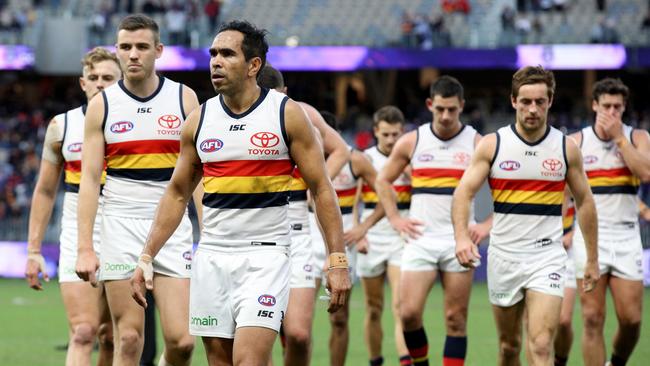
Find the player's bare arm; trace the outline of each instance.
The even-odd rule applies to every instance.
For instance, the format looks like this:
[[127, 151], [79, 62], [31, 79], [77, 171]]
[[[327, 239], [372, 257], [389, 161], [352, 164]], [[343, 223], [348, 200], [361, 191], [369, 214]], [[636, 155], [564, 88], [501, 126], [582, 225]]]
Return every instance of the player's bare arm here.
[[[488, 236], [493, 224], [493, 214], [490, 214], [486, 219], [481, 222], [470, 225], [469, 226], [470, 237], [473, 242], [478, 245], [481, 242]], [[478, 146], [478, 144], [481, 140], [483, 136], [478, 133], [476, 133], [474, 140], [474, 147]]]
[[414, 150], [417, 140], [417, 131], [412, 131], [402, 136], [396, 143], [386, 163], [378, 175], [375, 185], [375, 190], [378, 196], [379, 200], [385, 211], [386, 216], [395, 230], [414, 238], [418, 237], [422, 231], [417, 227], [423, 223], [420, 221], [400, 216], [397, 206], [397, 198], [391, 184], [406, 170], [410, 163], [411, 155]]
[[646, 183], [650, 182], [650, 136], [647, 131], [639, 129], [635, 129], [632, 133], [633, 144], [624, 136], [614, 140], [618, 148], [622, 155], [626, 165], [635, 176], [639, 177], [642, 183]]
[[[372, 213], [364, 220], [360, 223], [344, 233], [344, 239], [345, 243], [356, 243], [365, 237], [368, 230], [380, 220], [384, 217], [385, 212], [381, 203], [378, 203]], [[354, 172], [358, 176], [374, 190], [375, 190], [377, 173], [369, 159], [362, 152], [354, 151], [351, 155], [351, 161]]]
[[496, 148], [496, 134], [489, 134], [481, 140], [476, 149], [469, 166], [463, 175], [453, 194], [451, 215], [456, 243], [456, 256], [460, 264], [466, 267], [473, 267], [476, 261], [481, 258], [476, 244], [472, 241], [468, 227], [469, 219], [469, 208], [473, 199], [486, 179], [489, 175], [491, 162], [495, 154]]
[[95, 218], [97, 213], [102, 173], [104, 168], [105, 142], [103, 131], [104, 105], [103, 92], [91, 99], [86, 110], [82, 156], [82, 171], [78, 197], [78, 209], [77, 213], [78, 227], [78, 254], [76, 266], [76, 274], [85, 281], [89, 281], [93, 286], [97, 284], [96, 272], [99, 267], [99, 263], [93, 247], [93, 230]]
[[[190, 88], [184, 85], [183, 88], [183, 108], [185, 112], [188, 116], [195, 110], [199, 107], [198, 99], [195, 92]], [[203, 185], [197, 184], [196, 188], [192, 195], [195, 206], [197, 213], [197, 219], [199, 226], [199, 232], [201, 232], [203, 223], [202, 219], [203, 215], [202, 206], [202, 201], [204, 193]]]
[[54, 131], [60, 128], [55, 119], [52, 119], [47, 128], [43, 150], [44, 150], [39, 170], [38, 178], [33, 194], [29, 219], [28, 240], [28, 254], [25, 272], [25, 276], [29, 286], [37, 291], [43, 289], [38, 277], [42, 273], [44, 281], [49, 281], [45, 266], [45, 262], [41, 252], [41, 244], [53, 210], [64, 161], [61, 151], [61, 141], [57, 141], [55, 135], [61, 135]]
[[[285, 112], [285, 126], [289, 141], [290, 154], [300, 170], [313, 198], [319, 223], [323, 229], [324, 237], [330, 256], [344, 255], [344, 248], [342, 226], [342, 221], [334, 189], [326, 174], [323, 155], [316, 141], [315, 132], [308, 120], [303, 110], [296, 102], [290, 100], [286, 103]], [[337, 310], [345, 304], [351, 287], [347, 266], [331, 262], [327, 280], [331, 295], [328, 311], [332, 312]]]
[[157, 207], [155, 216], [136, 269], [131, 279], [132, 295], [136, 302], [146, 308], [145, 289], [153, 290], [153, 270], [152, 265], [153, 259], [174, 232], [182, 220], [187, 205], [202, 177], [202, 164], [196, 151], [194, 138], [200, 117], [200, 109], [196, 108], [188, 117], [181, 131], [181, 147], [179, 156], [170, 181]]
[[334, 179], [349, 160], [351, 154], [347, 144], [339, 134], [331, 127], [327, 124], [320, 113], [311, 105], [301, 102], [296, 102], [302, 107], [310, 121], [320, 134], [324, 152], [327, 155], [326, 164], [327, 173], [330, 179]]
[[566, 177], [568, 186], [575, 201], [576, 209], [576, 213], [581, 231], [585, 240], [587, 259], [585, 267], [583, 285], [583, 291], [587, 292], [593, 290], [599, 277], [598, 255], [597, 220], [597, 216], [595, 204], [584, 170], [582, 157], [579, 149], [573, 139], [566, 139], [566, 151], [568, 163]]

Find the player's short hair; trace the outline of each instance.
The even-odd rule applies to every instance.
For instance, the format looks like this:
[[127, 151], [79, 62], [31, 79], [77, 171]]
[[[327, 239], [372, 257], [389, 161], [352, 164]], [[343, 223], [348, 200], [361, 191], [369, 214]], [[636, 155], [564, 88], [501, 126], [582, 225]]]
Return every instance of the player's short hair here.
[[329, 126], [335, 130], [339, 131], [340, 124], [338, 118], [331, 112], [324, 110], [319, 111], [319, 112], [327, 124]]
[[455, 78], [447, 75], [443, 75], [430, 85], [430, 98], [434, 98], [437, 94], [438, 95], [444, 98], [448, 98], [456, 96], [460, 101], [464, 101], [464, 89], [461, 83]]
[[617, 78], [605, 78], [595, 83], [592, 90], [592, 96], [594, 101], [598, 102], [601, 95], [605, 94], [616, 95], [621, 95], [626, 103], [629, 96], [629, 88], [623, 83], [621, 79]]
[[95, 47], [87, 53], [81, 60], [81, 64], [83, 68], [93, 69], [95, 64], [105, 61], [112, 61], [116, 63], [119, 68], [119, 62], [115, 53], [111, 52], [104, 48], [100, 47]]
[[394, 106], [390, 105], [389, 106], [385, 106], [376, 111], [373, 115], [373, 123], [375, 127], [382, 121], [386, 122], [390, 124], [404, 124], [405, 120], [404, 116], [400, 109]]
[[118, 31], [121, 30], [134, 31], [142, 29], [146, 29], [151, 30], [154, 36], [154, 41], [157, 46], [160, 42], [160, 34], [159, 27], [155, 20], [145, 15], [141, 14], [132, 14], [134, 15], [129, 15], [122, 19], [118, 27]]
[[258, 74], [257, 78], [257, 82], [259, 86], [266, 88], [271, 89], [283, 88], [285, 85], [283, 76], [281, 72], [273, 67], [267, 63], [261, 70]]
[[259, 57], [262, 61], [260, 71], [266, 64], [266, 57], [269, 46], [266, 38], [267, 30], [258, 28], [249, 22], [247, 21], [234, 20], [222, 25], [221, 26], [216, 34], [230, 30], [239, 32], [243, 34], [242, 49], [246, 61], [248, 61], [255, 57]]
[[542, 83], [546, 84], [547, 88], [547, 92], [549, 99], [553, 98], [555, 87], [555, 80], [553, 72], [545, 69], [540, 65], [536, 66], [527, 66], [519, 69], [512, 77], [511, 94], [513, 98], [517, 98], [519, 90], [523, 85], [528, 85]]

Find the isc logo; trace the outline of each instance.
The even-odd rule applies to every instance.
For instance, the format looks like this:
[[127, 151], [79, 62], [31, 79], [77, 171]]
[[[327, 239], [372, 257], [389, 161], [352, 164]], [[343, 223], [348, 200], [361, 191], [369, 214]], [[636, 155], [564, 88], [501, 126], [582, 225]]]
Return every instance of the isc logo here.
[[258, 303], [259, 303], [264, 306], [274, 306], [276, 303], [276, 298], [271, 295], [265, 294], [258, 297]]
[[122, 121], [114, 123], [110, 126], [110, 131], [114, 133], [124, 133], [132, 130], [134, 126], [132, 122], [126, 121]]
[[508, 160], [500, 163], [499, 166], [502, 170], [511, 171], [518, 170], [520, 167], [520, 163], [516, 161]]
[[263, 310], [259, 310], [257, 314], [258, 318], [259, 317], [273, 318], [274, 313], [273, 311]]
[[200, 143], [200, 147], [201, 151], [208, 153], [213, 152], [220, 150], [223, 146], [223, 142], [221, 140], [217, 139], [209, 139], [205, 140]]

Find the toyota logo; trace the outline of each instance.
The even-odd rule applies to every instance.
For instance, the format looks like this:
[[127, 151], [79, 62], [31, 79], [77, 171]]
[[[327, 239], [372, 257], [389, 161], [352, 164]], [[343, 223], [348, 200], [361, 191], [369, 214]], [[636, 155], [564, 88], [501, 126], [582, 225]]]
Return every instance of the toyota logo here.
[[251, 136], [250, 141], [255, 146], [262, 148], [270, 148], [275, 146], [279, 144], [279, 137], [273, 133], [269, 132], [258, 132]]
[[167, 114], [169, 115], [164, 115], [158, 118], [158, 124], [162, 127], [168, 129], [174, 129], [178, 128], [181, 124], [181, 122], [180, 118], [175, 115]]
[[544, 169], [551, 171], [556, 171], [560, 170], [563, 166], [563, 164], [560, 160], [556, 159], [547, 159], [543, 161], [542, 165]]

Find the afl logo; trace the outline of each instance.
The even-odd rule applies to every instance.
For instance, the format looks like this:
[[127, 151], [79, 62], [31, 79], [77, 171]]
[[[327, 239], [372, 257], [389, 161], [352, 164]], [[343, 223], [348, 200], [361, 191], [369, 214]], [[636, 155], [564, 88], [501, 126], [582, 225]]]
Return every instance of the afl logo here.
[[434, 160], [434, 159], [433, 155], [427, 154], [422, 154], [417, 157], [417, 159], [418, 161], [423, 162], [428, 162]]
[[122, 121], [114, 123], [110, 126], [110, 131], [114, 133], [124, 133], [132, 130], [134, 126], [132, 122], [126, 121]]
[[178, 128], [181, 124], [180, 118], [174, 115], [168, 114], [169, 115], [164, 115], [158, 118], [158, 123], [161, 127], [169, 129], [174, 129]]
[[520, 163], [516, 161], [508, 160], [507, 160], [500, 163], [499, 166], [502, 170], [510, 171], [514, 171], [519, 169], [520, 167]]
[[276, 304], [276, 300], [274, 296], [266, 294], [265, 294], [258, 297], [258, 303], [259, 303], [264, 306], [273, 306]]
[[250, 141], [253, 145], [262, 148], [268, 148], [273, 147], [279, 144], [279, 137], [273, 133], [269, 132], [258, 132], [251, 136]]
[[548, 275], [548, 278], [554, 281], [559, 281], [561, 277], [561, 275], [557, 273], [553, 272]]
[[598, 161], [598, 157], [594, 155], [588, 155], [584, 157], [584, 164], [592, 164], [597, 162]]
[[82, 143], [74, 143], [70, 145], [69, 145], [67, 149], [70, 152], [76, 153], [81, 151], [82, 147]]
[[214, 152], [219, 150], [223, 147], [223, 143], [221, 140], [217, 139], [209, 139], [205, 140], [200, 143], [200, 147], [201, 151], [208, 153]]
[[563, 167], [563, 163], [559, 160], [555, 159], [547, 159], [542, 162], [542, 164], [543, 168], [549, 171], [557, 171], [559, 170]]
[[182, 255], [185, 260], [190, 261], [192, 260], [192, 252], [188, 250], [189, 251], [185, 251]]

